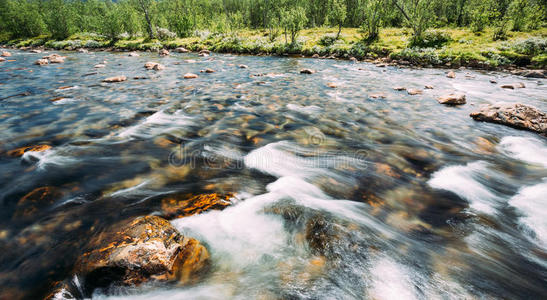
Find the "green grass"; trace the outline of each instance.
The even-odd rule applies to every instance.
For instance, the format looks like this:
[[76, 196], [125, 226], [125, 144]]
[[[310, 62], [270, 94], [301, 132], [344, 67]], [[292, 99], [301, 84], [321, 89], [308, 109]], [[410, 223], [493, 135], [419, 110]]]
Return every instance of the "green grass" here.
[[[325, 45], [325, 41], [332, 42], [332, 38], [322, 38], [336, 35], [337, 28], [314, 28], [301, 31], [296, 44], [287, 45], [283, 33], [271, 40], [267, 30], [241, 30], [224, 34], [204, 32], [199, 36], [164, 41], [133, 38], [119, 40], [113, 43], [95, 34], [76, 34], [63, 41], [53, 41], [44, 36], [28, 39], [9, 41], [8, 44], [20, 47], [44, 45], [51, 48], [72, 50], [80, 47], [95, 48], [113, 47], [114, 49], [127, 50], [155, 51], [164, 48], [184, 47], [194, 51], [205, 49], [220, 52], [255, 54], [295, 54], [333, 56], [344, 58], [355, 57], [359, 59], [384, 57], [388, 56], [394, 59], [407, 61], [413, 64], [424, 65], [442, 65], [449, 64], [453, 66], [463, 65], [481, 67], [507, 66], [511, 64], [545, 68], [547, 53], [544, 45], [547, 38], [547, 28], [526, 32], [509, 32], [507, 41], [496, 41], [492, 39], [494, 29], [488, 29], [480, 33], [474, 33], [466, 28], [449, 28], [435, 29], [449, 36], [449, 41], [435, 48], [408, 48], [411, 37], [410, 30], [402, 28], [385, 28], [381, 30], [379, 40], [371, 44], [364, 44], [359, 29], [353, 28], [343, 28], [340, 39], [329, 45]], [[533, 42], [540, 44], [539, 49], [535, 48], [525, 51], [515, 45], [520, 42], [534, 37]]]

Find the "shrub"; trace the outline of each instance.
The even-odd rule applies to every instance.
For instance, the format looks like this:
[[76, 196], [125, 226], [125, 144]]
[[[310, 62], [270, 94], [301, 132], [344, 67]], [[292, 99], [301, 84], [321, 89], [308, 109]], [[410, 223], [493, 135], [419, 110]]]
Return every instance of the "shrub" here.
[[405, 60], [415, 64], [423, 64], [428, 63], [436, 65], [442, 64], [443, 62], [442, 60], [433, 48], [406, 48], [401, 51], [392, 53], [390, 57], [394, 59]]
[[176, 38], [176, 34], [172, 32], [165, 28], [156, 27], [156, 34], [158, 39], [162, 41], [170, 40]]
[[518, 41], [509, 47], [515, 52], [520, 54], [531, 55], [547, 54], [547, 38], [543, 38], [533, 37], [535, 38], [530, 38], [523, 40]]
[[325, 46], [329, 46], [333, 45], [336, 41], [337, 40], [336, 35], [331, 34], [327, 34], [327, 35], [322, 36], [318, 42], [319, 45]]
[[540, 68], [545, 68], [547, 65], [547, 54], [540, 54], [542, 55], [535, 56], [531, 61], [534, 65]]
[[452, 40], [450, 35], [446, 31], [433, 30], [429, 30], [425, 32], [420, 36], [413, 36], [410, 41], [410, 47], [436, 48], [440, 48], [441, 47]]
[[101, 44], [98, 42], [94, 40], [89, 40], [87, 41], [82, 45], [86, 48], [97, 48], [101, 47]]

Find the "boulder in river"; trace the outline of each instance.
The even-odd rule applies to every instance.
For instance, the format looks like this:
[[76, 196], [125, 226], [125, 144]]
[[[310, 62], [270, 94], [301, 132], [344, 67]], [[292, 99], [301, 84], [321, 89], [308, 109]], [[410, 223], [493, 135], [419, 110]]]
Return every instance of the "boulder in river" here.
[[547, 78], [547, 70], [524, 70], [524, 71], [513, 73], [516, 75], [518, 75], [529, 78]]
[[186, 79], [191, 79], [198, 78], [198, 75], [196, 74], [190, 73], [186, 73], [183, 78]]
[[82, 48], [78, 49], [79, 54], [80, 53], [82, 53], [85, 54], [90, 52], [88, 50], [84, 48]]
[[240, 68], [245, 69], [249, 68], [247, 67], [249, 66], [242, 64], [241, 64], [237, 66]]
[[208, 50], [206, 49], [202, 49], [204, 50], [199, 51], [199, 55], [200, 54], [210, 55], [212, 53]]
[[336, 83], [330, 82], [326, 84], [328, 86], [326, 87], [333, 88], [337, 88], [337, 87]]
[[448, 78], [452, 78], [452, 79], [456, 77], [456, 76], [455, 72], [451, 71], [449, 71], [446, 76]]
[[93, 67], [95, 68], [104, 68], [107, 66], [104, 64], [98, 64]]
[[162, 216], [167, 219], [174, 219], [194, 215], [210, 210], [222, 210], [231, 204], [230, 200], [233, 196], [233, 194], [220, 195], [216, 193], [211, 194], [189, 195], [173, 195], [162, 199], [161, 204]]
[[193, 238], [183, 236], [166, 220], [157, 216], [147, 216], [137, 218], [129, 222], [125, 221], [115, 226], [92, 239], [89, 245], [89, 251], [85, 253], [78, 259], [75, 269], [76, 273], [83, 276], [86, 290], [90, 294], [95, 288], [106, 287], [113, 285], [137, 285], [145, 282], [156, 281], [165, 281], [187, 283], [194, 279], [202, 272], [206, 270], [209, 264], [209, 254], [206, 248]]
[[206, 68], [206, 69], [199, 71], [202, 73], [212, 73], [216, 72], [214, 70], [210, 68]]
[[117, 76], [111, 77], [104, 79], [103, 78], [103, 82], [109, 83], [122, 82], [127, 80], [127, 77], [122, 75], [121, 76]]
[[50, 63], [64, 63], [64, 61], [66, 57], [56, 54], [50, 54], [52, 55], [44, 56], [43, 59], [48, 59]]
[[300, 72], [302, 74], [311, 74], [315, 73], [315, 71], [311, 69], [301, 69]]
[[398, 91], [405, 91], [406, 89], [406, 87], [398, 86], [392, 88], [395, 90]]
[[408, 89], [407, 92], [409, 95], [419, 95], [423, 93], [423, 91], [418, 89]]
[[37, 49], [33, 49], [29, 52], [34, 53], [38, 54], [43, 52], [41, 51], [43, 50]]
[[1, 57], [0, 58], [0, 62], [4, 62], [5, 60], [5, 58]]
[[453, 93], [455, 94], [450, 94], [441, 96], [437, 98], [437, 101], [441, 104], [454, 105], [458, 105], [465, 104], [466, 102], [466, 98], [465, 94], [457, 93]]
[[140, 55], [138, 53], [134, 52], [131, 52], [127, 55], [130, 57], [139, 57]]
[[46, 59], [39, 59], [33, 63], [36, 65], [45, 65], [49, 64], [49, 61]]
[[52, 148], [50, 145], [41, 144], [43, 145], [36, 145], [23, 147], [12, 150], [7, 152], [8, 155], [11, 156], [15, 157], [19, 157], [24, 155], [24, 153], [33, 151], [34, 152], [40, 152], [48, 150]]
[[166, 56], [170, 55], [169, 51], [167, 49], [163, 49], [159, 51], [159, 55], [162, 56]]
[[316, 53], [312, 55], [312, 58], [317, 58], [315, 59], [320, 58], [320, 55]]
[[519, 82], [520, 83], [508, 84], [504, 84], [500, 86], [501, 88], [508, 89], [512, 89], [525, 88], [525, 86], [524, 84]]
[[146, 62], [144, 66], [146, 69], [151, 70], [156, 70], [156, 71], [165, 69], [165, 66], [162, 65], [158, 63], [152, 62]]
[[179, 47], [175, 49], [176, 52], [181, 53], [186, 53], [190, 52], [189, 50], [183, 47]]
[[11, 55], [11, 53], [6, 51], [3, 51], [1, 54], [2, 57], [10, 57]]
[[539, 133], [543, 135], [547, 135], [547, 114], [532, 106], [519, 103], [509, 103], [502, 102], [494, 104], [489, 104], [481, 107], [480, 110], [472, 113], [469, 115], [475, 120], [501, 124], [510, 126], [516, 128], [529, 130]]

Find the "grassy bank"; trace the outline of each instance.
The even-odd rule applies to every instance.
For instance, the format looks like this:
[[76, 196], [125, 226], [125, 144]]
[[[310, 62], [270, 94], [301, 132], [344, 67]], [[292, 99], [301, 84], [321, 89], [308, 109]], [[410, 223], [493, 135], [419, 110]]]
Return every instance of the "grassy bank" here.
[[474, 33], [467, 29], [458, 29], [450, 28], [433, 30], [427, 34], [422, 46], [409, 46], [411, 31], [399, 28], [381, 29], [379, 41], [369, 44], [362, 42], [362, 36], [357, 28], [344, 28], [339, 40], [334, 39], [337, 28], [315, 28], [301, 31], [296, 43], [292, 45], [286, 43], [284, 34], [271, 38], [266, 30], [244, 30], [228, 33], [211, 33], [207, 31], [196, 32], [196, 36], [163, 41], [140, 38], [128, 38], [112, 42], [96, 34], [76, 34], [66, 40], [60, 41], [51, 40], [46, 36], [22, 40], [3, 41], [3, 44], [18, 47], [38, 47], [43, 46], [47, 48], [73, 50], [80, 48], [106, 48], [114, 50], [130, 50], [153, 51], [183, 47], [193, 51], [207, 49], [215, 52], [249, 54], [269, 54], [276, 55], [293, 54], [331, 56], [341, 58], [374, 59], [388, 57], [404, 64], [431, 66], [449, 65], [453, 67], [458, 66], [467, 66], [481, 68], [489, 68], [515, 66], [524, 66], [534, 68], [545, 68], [547, 64], [547, 27], [530, 32], [509, 32], [506, 41], [494, 41], [492, 28], [480, 33]]

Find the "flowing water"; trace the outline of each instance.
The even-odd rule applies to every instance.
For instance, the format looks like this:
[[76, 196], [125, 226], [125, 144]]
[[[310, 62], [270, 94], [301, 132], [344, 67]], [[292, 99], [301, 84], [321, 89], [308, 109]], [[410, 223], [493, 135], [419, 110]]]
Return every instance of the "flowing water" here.
[[[446, 78], [444, 69], [379, 68], [371, 64], [319, 59], [215, 55], [205, 58], [192, 54], [177, 54], [162, 58], [150, 53], [133, 58], [121, 53], [66, 53], [66, 63], [39, 67], [31, 64], [42, 55], [12, 50], [14, 61], [0, 63], [0, 147], [4, 153], [0, 157], [0, 287], [30, 299], [44, 296], [52, 282], [78, 276], [70, 272], [86, 241], [116, 221], [159, 212], [162, 198], [172, 193], [234, 193], [231, 207], [171, 221], [180, 232], [201, 240], [211, 253], [212, 269], [204, 278], [185, 286], [151, 285], [94, 292], [93, 299], [483, 299], [541, 299], [547, 294], [547, 140], [539, 135], [499, 125], [473, 121], [468, 115], [482, 104], [500, 101], [527, 103], [547, 112], [546, 80], [520, 78], [503, 73], [457, 70], [455, 79]], [[58, 188], [61, 192], [52, 203], [25, 217], [17, 212], [19, 199], [34, 189], [46, 186]], [[435, 97], [455, 91], [466, 93], [468, 104], [458, 107], [438, 105]], [[27, 152], [21, 157], [6, 156], [6, 150], [44, 143], [53, 147], [43, 152]], [[413, 97], [393, 86], [423, 89], [426, 84], [435, 87]], [[162, 71], [145, 71], [145, 61], [158, 61], [167, 67]], [[101, 82], [105, 77], [127, 75], [127, 82], [110, 84]], [[524, 82], [526, 89], [502, 90], [498, 84]], [[319, 70], [313, 75], [298, 74], [301, 67]], [[201, 75], [196, 79], [182, 79], [187, 71]], [[207, 67], [217, 71], [211, 74], [198, 72]], [[94, 65], [106, 61], [106, 68], [94, 69]], [[336, 83], [337, 89], [327, 87], [326, 83]], [[385, 98], [371, 97], [381, 92]]]

